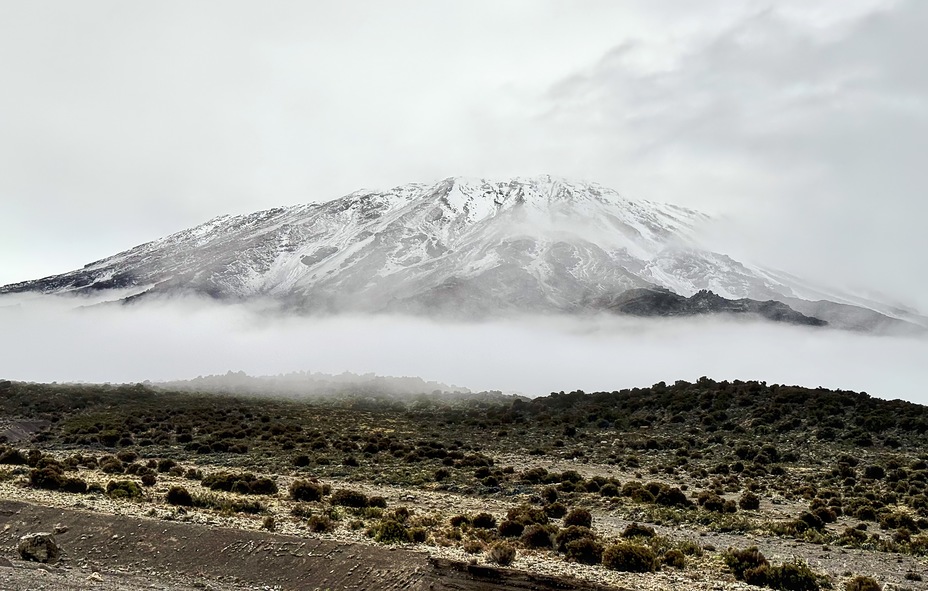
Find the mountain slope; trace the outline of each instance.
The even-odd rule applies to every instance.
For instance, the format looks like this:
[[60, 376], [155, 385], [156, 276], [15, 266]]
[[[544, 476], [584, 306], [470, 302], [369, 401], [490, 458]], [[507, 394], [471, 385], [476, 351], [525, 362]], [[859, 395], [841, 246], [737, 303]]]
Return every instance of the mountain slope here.
[[[631, 200], [597, 184], [571, 182], [546, 176], [497, 182], [451, 178], [434, 185], [411, 184], [380, 192], [360, 191], [326, 203], [277, 208], [242, 216], [221, 216], [199, 226], [142, 245], [62, 275], [6, 286], [0, 292], [86, 293], [115, 288], [131, 288], [135, 299], [187, 291], [224, 299], [270, 298], [290, 309], [308, 312], [399, 311], [414, 313], [450, 313], [467, 316], [519, 312], [575, 312], [595, 309], [594, 302], [634, 289], [666, 289], [686, 297], [708, 289], [724, 298], [805, 302], [789, 279], [699, 247], [693, 230], [709, 218], [698, 212], [671, 205]], [[871, 326], [896, 322], [882, 311], [858, 307]], [[834, 315], [829, 305], [817, 305], [816, 316], [828, 321]], [[853, 328], [859, 318], [843, 323]]]

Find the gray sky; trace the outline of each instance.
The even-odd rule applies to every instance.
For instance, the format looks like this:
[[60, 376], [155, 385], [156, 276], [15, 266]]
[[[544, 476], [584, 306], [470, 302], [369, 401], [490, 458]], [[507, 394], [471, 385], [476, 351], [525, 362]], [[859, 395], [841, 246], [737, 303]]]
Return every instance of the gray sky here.
[[928, 3], [915, 0], [723, 1], [459, 1], [203, 2], [47, 1], [0, 2], [0, 284], [59, 273], [219, 215], [335, 198], [361, 187], [384, 187], [451, 176], [503, 177], [544, 173], [598, 181], [632, 197], [672, 202], [721, 214], [727, 220], [711, 238], [718, 248], [826, 282], [875, 290], [928, 311], [928, 241], [924, 227], [928, 181]]

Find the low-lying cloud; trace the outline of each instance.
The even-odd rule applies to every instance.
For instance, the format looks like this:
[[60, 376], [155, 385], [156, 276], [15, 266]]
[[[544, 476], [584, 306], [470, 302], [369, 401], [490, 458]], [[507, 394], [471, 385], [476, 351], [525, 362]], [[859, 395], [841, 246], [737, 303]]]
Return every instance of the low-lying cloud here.
[[300, 317], [277, 315], [253, 306], [217, 304], [200, 300], [176, 300], [127, 306], [116, 304], [86, 306], [87, 301], [56, 297], [0, 299], [0, 378], [29, 381], [137, 382], [182, 379], [241, 370], [251, 375], [270, 375], [297, 371], [374, 373], [393, 376], [415, 376], [478, 390], [501, 390], [534, 396], [562, 390], [613, 390], [705, 376], [720, 380], [755, 379], [775, 383], [865, 391], [876, 397], [928, 403], [924, 384], [928, 382], [928, 339], [872, 336], [828, 329], [814, 329], [730, 319], [648, 320], [614, 317], [536, 317], [474, 323], [447, 322], [398, 316]]

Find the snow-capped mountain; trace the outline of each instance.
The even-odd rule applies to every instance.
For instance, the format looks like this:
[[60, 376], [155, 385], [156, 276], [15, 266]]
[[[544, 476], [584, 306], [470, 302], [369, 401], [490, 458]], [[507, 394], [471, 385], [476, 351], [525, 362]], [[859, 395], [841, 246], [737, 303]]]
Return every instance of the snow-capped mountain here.
[[222, 216], [190, 229], [136, 247], [65, 274], [3, 287], [0, 292], [86, 293], [109, 289], [131, 289], [133, 299], [185, 291], [236, 299], [266, 297], [303, 312], [398, 311], [413, 313], [449, 313], [468, 316], [520, 312], [580, 312], [597, 308], [598, 303], [633, 289], [668, 290], [686, 298], [706, 289], [727, 299], [778, 300], [809, 316], [860, 328], [904, 318], [909, 312], [860, 303], [842, 295], [828, 298], [792, 277], [739, 262], [699, 247], [695, 230], [709, 218], [698, 212], [677, 206], [630, 199], [597, 184], [572, 182], [546, 176], [494, 182], [451, 177], [435, 185], [409, 184], [386, 191], [360, 191], [325, 203], [276, 208], [248, 215]]

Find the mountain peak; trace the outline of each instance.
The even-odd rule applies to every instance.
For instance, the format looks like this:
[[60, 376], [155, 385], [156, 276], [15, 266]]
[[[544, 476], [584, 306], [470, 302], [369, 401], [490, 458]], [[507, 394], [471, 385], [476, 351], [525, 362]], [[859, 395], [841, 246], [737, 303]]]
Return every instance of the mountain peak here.
[[[274, 208], [245, 215], [219, 216], [203, 224], [139, 246], [66, 274], [0, 288], [0, 292], [86, 293], [127, 287], [142, 298], [188, 291], [224, 299], [270, 298], [289, 308], [310, 312], [362, 311], [366, 312], [449, 313], [472, 316], [515, 313], [576, 313], [597, 309], [595, 304], [634, 289], [666, 289], [686, 298], [707, 289], [726, 299], [778, 300], [818, 318], [829, 311], [800, 299], [804, 288], [798, 281], [702, 248], [694, 238], [694, 228], [708, 218], [699, 212], [672, 205], [628, 199], [601, 185], [543, 175], [496, 180], [450, 177], [432, 185], [415, 183], [383, 191], [360, 190], [330, 202]], [[859, 326], [886, 318], [871, 310], [847, 312]]]

